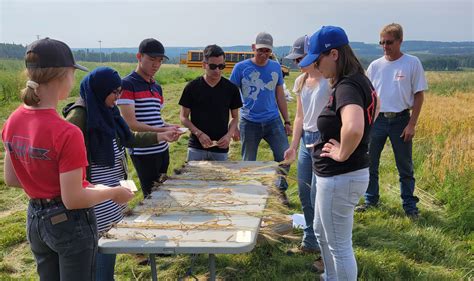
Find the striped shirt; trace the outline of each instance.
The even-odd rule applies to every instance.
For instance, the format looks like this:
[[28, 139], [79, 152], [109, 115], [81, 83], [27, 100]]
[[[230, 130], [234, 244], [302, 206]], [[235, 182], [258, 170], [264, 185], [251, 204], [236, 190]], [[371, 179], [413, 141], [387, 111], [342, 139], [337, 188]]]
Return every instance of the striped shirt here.
[[[124, 165], [125, 157], [125, 151], [123, 147], [119, 148], [115, 139], [113, 140], [114, 150], [114, 167], [102, 166], [98, 166], [92, 162], [90, 166], [90, 182], [93, 184], [101, 184], [112, 187], [120, 185], [120, 180], [125, 179], [125, 169]], [[94, 209], [97, 219], [97, 224], [99, 233], [109, 230], [113, 224], [117, 223], [123, 219], [123, 211], [126, 207], [126, 204], [122, 205], [117, 204], [111, 200], [107, 200], [95, 206]]]
[[[154, 127], [164, 127], [164, 122], [161, 116], [161, 110], [164, 105], [164, 100], [161, 86], [157, 84], [154, 80], [150, 82], [145, 81], [139, 74], [134, 71], [122, 80], [122, 86], [123, 92], [121, 97], [116, 104], [123, 105], [127, 104], [134, 105], [135, 109], [135, 116], [137, 121]], [[129, 148], [129, 153], [132, 155], [145, 155], [158, 153], [166, 151], [168, 148], [168, 143], [164, 141], [156, 145], [143, 148]]]

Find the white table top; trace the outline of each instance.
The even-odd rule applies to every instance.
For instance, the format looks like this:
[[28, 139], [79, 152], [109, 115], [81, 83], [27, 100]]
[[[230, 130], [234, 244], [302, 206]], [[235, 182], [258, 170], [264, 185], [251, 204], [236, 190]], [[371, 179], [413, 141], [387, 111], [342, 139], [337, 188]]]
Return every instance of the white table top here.
[[205, 161], [195, 162], [191, 161], [185, 166], [182, 173], [171, 177], [138, 206], [133, 211], [133, 215], [126, 218], [99, 240], [99, 251], [103, 253], [199, 253], [220, 254], [241, 253], [251, 251], [255, 246], [262, 216], [269, 195], [268, 188], [269, 178], [276, 180], [276, 162], [241, 161], [209, 162]]

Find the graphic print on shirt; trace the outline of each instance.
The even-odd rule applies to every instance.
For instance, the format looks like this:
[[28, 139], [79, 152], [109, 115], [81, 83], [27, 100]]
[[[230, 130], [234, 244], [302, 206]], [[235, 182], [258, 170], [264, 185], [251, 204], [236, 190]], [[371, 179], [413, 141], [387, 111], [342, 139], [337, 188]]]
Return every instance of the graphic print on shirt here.
[[402, 72], [402, 70], [398, 70], [396, 73], [395, 78], [396, 81], [399, 81], [404, 80], [405, 76]]
[[46, 155], [50, 150], [48, 149], [38, 148], [31, 146], [30, 139], [28, 138], [17, 136], [13, 136], [12, 142], [5, 142], [5, 145], [8, 149], [10, 153], [15, 156], [15, 158], [24, 163], [29, 163], [30, 159], [47, 160], [51, 159]]
[[243, 74], [242, 85], [242, 94], [244, 101], [246, 105], [242, 110], [248, 112], [254, 107], [260, 93], [266, 89], [271, 91], [275, 91], [278, 81], [278, 73], [274, 72], [271, 72], [271, 80], [267, 82], [263, 81], [260, 77], [261, 73], [251, 67], [244, 70]]

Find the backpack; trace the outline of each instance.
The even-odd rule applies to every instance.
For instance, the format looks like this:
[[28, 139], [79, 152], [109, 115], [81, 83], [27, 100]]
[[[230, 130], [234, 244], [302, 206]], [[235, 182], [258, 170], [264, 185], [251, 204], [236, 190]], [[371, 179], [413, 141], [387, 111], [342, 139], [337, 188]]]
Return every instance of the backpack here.
[[85, 102], [80, 96], [76, 101], [77, 102], [68, 103], [61, 111], [62, 114], [64, 118], [66, 118], [70, 111], [75, 108], [80, 107], [84, 108], [86, 107]]

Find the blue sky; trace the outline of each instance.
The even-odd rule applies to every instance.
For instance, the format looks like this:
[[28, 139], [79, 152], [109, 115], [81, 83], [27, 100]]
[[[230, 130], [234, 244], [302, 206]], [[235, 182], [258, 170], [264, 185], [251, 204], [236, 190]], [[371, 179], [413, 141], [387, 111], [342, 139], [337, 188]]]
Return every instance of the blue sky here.
[[384, 0], [313, 0], [309, 1], [289, 0], [221, 0], [217, 1], [163, 0], [112, 1], [108, 0], [49, 0], [0, 0], [0, 42], [28, 44], [38, 38], [47, 36], [64, 41], [73, 48], [97, 48], [101, 39], [103, 48], [126, 47], [136, 47], [142, 39], [149, 37], [157, 38], [166, 46], [202, 46], [214, 43], [224, 46], [251, 44], [258, 32], [265, 31], [273, 34], [275, 46], [291, 45], [296, 38], [305, 34], [311, 34], [323, 25], [338, 25], [345, 29], [351, 41], [374, 43], [379, 41], [379, 31], [383, 25], [393, 22], [401, 23], [404, 28], [405, 40], [462, 41], [474, 41], [474, 5], [472, 0], [400, 0], [396, 1]]

